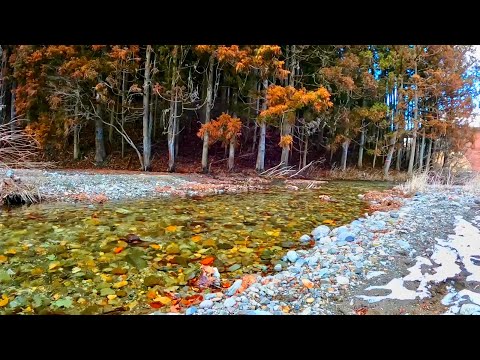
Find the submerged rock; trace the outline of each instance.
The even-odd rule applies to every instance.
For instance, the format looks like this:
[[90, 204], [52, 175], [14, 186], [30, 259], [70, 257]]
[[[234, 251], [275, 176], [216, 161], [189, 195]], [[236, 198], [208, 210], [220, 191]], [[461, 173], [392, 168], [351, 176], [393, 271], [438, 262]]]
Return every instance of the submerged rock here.
[[355, 239], [355, 235], [352, 233], [347, 231], [343, 231], [338, 235], [337, 240], [338, 240], [337, 243], [342, 241], [349, 242], [353, 242]]

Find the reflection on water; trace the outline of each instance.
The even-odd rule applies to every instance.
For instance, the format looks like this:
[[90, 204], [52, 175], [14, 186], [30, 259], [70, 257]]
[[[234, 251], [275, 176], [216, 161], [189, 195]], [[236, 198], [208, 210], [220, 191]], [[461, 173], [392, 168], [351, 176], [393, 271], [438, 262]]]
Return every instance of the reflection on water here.
[[[261, 192], [183, 199], [177, 198], [108, 203], [97, 206], [56, 204], [43, 204], [0, 212], [0, 314], [15, 313], [105, 313], [119, 308], [132, 313], [150, 310], [152, 301], [167, 312], [174, 298], [192, 295], [195, 289], [188, 282], [199, 275], [200, 262], [217, 267], [223, 278], [235, 278], [245, 273], [271, 270], [288, 249], [301, 247], [297, 238], [321, 224], [340, 226], [362, 215], [366, 207], [357, 195], [372, 189], [386, 188], [387, 184], [366, 182], [331, 182], [320, 189], [292, 191], [277, 187]], [[329, 195], [335, 202], [320, 201], [318, 195]]]

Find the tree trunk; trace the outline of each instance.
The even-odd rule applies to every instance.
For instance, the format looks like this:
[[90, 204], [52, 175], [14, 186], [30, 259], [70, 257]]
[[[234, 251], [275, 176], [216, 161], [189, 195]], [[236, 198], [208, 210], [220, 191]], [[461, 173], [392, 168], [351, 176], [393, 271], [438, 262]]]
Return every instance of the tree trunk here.
[[[258, 121], [257, 119], [254, 126], [253, 141], [251, 151], [252, 152], [254, 152], [256, 148], [257, 137]], [[256, 101], [256, 117], [258, 120], [258, 118], [260, 111], [260, 97], [258, 97]], [[258, 93], [260, 90], [260, 84], [259, 83], [257, 87]]]
[[169, 155], [168, 170], [170, 172], [175, 172], [175, 140], [176, 138], [175, 134], [177, 118], [177, 104], [178, 90], [176, 89], [177, 65], [177, 61], [178, 45], [175, 45], [173, 50], [172, 73], [171, 88], [172, 94], [172, 98], [170, 102], [170, 116], [168, 126], [168, 151]]
[[[384, 168], [384, 176], [388, 178], [388, 175], [395, 147], [396, 141], [397, 143], [398, 129], [398, 125], [395, 124], [395, 117], [397, 113], [397, 111], [392, 111], [392, 118], [394, 129], [393, 135], [391, 136], [387, 158], [385, 159]], [[397, 88], [397, 95], [396, 108], [397, 110], [400, 106], [400, 102], [402, 101], [402, 98], [400, 94], [400, 91], [403, 87], [403, 79], [401, 79], [400, 84]]]
[[402, 153], [402, 146], [399, 146], [397, 150], [396, 168], [397, 171], [401, 171], [401, 167]]
[[80, 132], [78, 121], [78, 103], [75, 104], [74, 115], [75, 119], [74, 132], [73, 137], [74, 135], [74, 149], [73, 156], [74, 160], [78, 160], [80, 155], [79, 142], [79, 130]]
[[229, 145], [229, 150], [228, 167], [228, 171], [232, 171], [234, 167], [234, 160], [235, 152], [236, 138], [234, 137], [231, 138]]
[[12, 131], [14, 131], [16, 127], [17, 122], [16, 115], [16, 103], [15, 105], [16, 99], [16, 81], [13, 81], [12, 84], [11, 94], [10, 113], [10, 126]]
[[144, 168], [143, 170], [147, 171], [151, 171], [151, 166], [150, 162], [151, 158], [151, 131], [149, 111], [150, 109], [149, 94], [150, 96], [150, 61], [152, 49], [151, 50], [151, 45], [147, 45], [146, 53], [145, 68], [144, 78], [143, 93], [143, 158]]
[[430, 168], [431, 159], [432, 151], [432, 147], [433, 139], [429, 139], [429, 143], [428, 148], [426, 162], [425, 169], [425, 173], [429, 173], [428, 172]]
[[[124, 69], [122, 72], [122, 87], [121, 100], [122, 104], [121, 109], [121, 125], [122, 131], [124, 131], [125, 121], [125, 114], [126, 108], [125, 110], [126, 100], [126, 73]], [[125, 144], [125, 140], [123, 136], [122, 135], [121, 144], [121, 155], [123, 159], [124, 157]]]
[[[362, 119], [361, 128], [361, 132], [359, 148], [358, 162], [357, 165], [359, 169], [362, 169], [363, 167], [363, 157], [365, 142], [365, 119]], [[365, 109], [366, 106], [366, 101], [364, 97], [363, 102], [363, 104], [362, 104]]]
[[95, 157], [95, 161], [97, 164], [101, 163], [105, 160], [106, 156], [104, 141], [104, 133], [102, 115], [102, 109], [101, 104], [97, 104], [97, 113], [95, 117], [95, 146], [96, 152]]
[[303, 155], [303, 166], [301, 167], [305, 167], [306, 166], [308, 150], [309, 136], [307, 132], [305, 135], [305, 143]]
[[[207, 84], [207, 89], [205, 113], [205, 124], [208, 124], [210, 121], [210, 115], [212, 107], [213, 81], [214, 62], [215, 58], [213, 52], [210, 57], [209, 64], [209, 70]], [[207, 130], [204, 135], [203, 141], [202, 156], [201, 165], [202, 163], [202, 173], [208, 173], [208, 147], [209, 135]]]
[[423, 171], [423, 166], [425, 150], [426, 141], [425, 134], [425, 129], [423, 129], [422, 136], [422, 140], [420, 148], [419, 159], [419, 171]]
[[[289, 86], [294, 87], [295, 83], [296, 58], [296, 46], [291, 44], [290, 51], [290, 65]], [[292, 126], [296, 121], [296, 116], [294, 112], [292, 124], [289, 120], [287, 115], [287, 119], [284, 118], [283, 125], [283, 136], [287, 136], [291, 134]], [[289, 159], [290, 147], [283, 147], [281, 155], [281, 162], [285, 167], [288, 166]]]
[[112, 108], [110, 115], [110, 123], [108, 137], [109, 143], [112, 144], [113, 140], [113, 134], [114, 126], [113, 128], [115, 117], [115, 106], [113, 103]]
[[[417, 138], [418, 118], [418, 85], [419, 84], [415, 85], [414, 98], [414, 117], [413, 121], [414, 121], [413, 127], [411, 147], [410, 152], [410, 156], [408, 168], [408, 174], [410, 177], [413, 173], [413, 169], [415, 157], [416, 143]], [[415, 60], [415, 74], [416, 76], [418, 72], [417, 69], [417, 63]]]
[[350, 142], [350, 139], [347, 138], [342, 144], [342, 150], [341, 165], [341, 169], [342, 171], [346, 171], [346, 167], [348, 154], [348, 150]]
[[[265, 169], [265, 157], [266, 127], [266, 123], [265, 121], [261, 121], [260, 126], [260, 135], [258, 151], [256, 166], [256, 171], [259, 172], [263, 172]], [[262, 110], [267, 110], [266, 94], [268, 87], [268, 81], [266, 78], [263, 82], [263, 87], [265, 91], [265, 99], [262, 105]]]
[[378, 148], [378, 144], [380, 128], [379, 130], [377, 127], [376, 131], [375, 148], [373, 161], [372, 168], [375, 169], [377, 154]]

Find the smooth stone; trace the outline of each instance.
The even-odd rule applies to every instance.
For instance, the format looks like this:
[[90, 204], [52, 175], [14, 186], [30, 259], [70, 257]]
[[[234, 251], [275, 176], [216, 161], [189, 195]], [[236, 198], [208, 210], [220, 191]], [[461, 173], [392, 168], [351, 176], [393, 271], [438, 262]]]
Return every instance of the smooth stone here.
[[357, 274], [361, 274], [363, 271], [364, 270], [360, 267], [356, 267], [354, 270], [354, 273]]
[[235, 294], [237, 290], [241, 287], [242, 283], [242, 281], [243, 280], [239, 279], [235, 281], [226, 292], [227, 297], [228, 296], [231, 296]]
[[344, 285], [349, 284], [349, 279], [346, 277], [342, 276], [338, 276], [337, 275], [336, 280], [339, 285]]
[[338, 236], [338, 238], [337, 243], [343, 241], [349, 242], [353, 242], [355, 239], [355, 235], [350, 232], [346, 231], [345, 232], [341, 232]]
[[236, 299], [232, 297], [227, 299], [226, 299], [224, 303], [224, 306], [228, 308], [229, 307], [233, 307], [236, 303]]
[[403, 240], [397, 240], [397, 245], [401, 247], [401, 248], [405, 250], [409, 250], [411, 247], [409, 243]]
[[213, 301], [211, 300], [205, 300], [203, 301], [199, 304], [200, 309], [201, 308], [204, 309], [211, 308], [213, 305]]
[[471, 304], [463, 304], [460, 309], [460, 314], [463, 315], [471, 315], [477, 312], [480, 312], [480, 307], [479, 305]]
[[282, 265], [279, 263], [274, 266], [274, 270], [278, 272], [282, 270]]
[[298, 258], [295, 262], [294, 266], [298, 268], [300, 268], [307, 262], [304, 259]]
[[306, 235], [302, 235], [299, 240], [300, 242], [305, 243], [310, 241], [311, 240], [310, 236], [305, 234]]
[[346, 232], [348, 231], [348, 227], [346, 226], [341, 226], [332, 230], [330, 235], [334, 235], [338, 237], [338, 235], [342, 233], [342, 232]]
[[286, 255], [288, 260], [293, 263], [298, 259], [298, 255], [295, 250], [292, 250], [288, 251]]
[[358, 220], [354, 220], [351, 224], [352, 227], [358, 227], [363, 225], [362, 222]]
[[312, 230], [311, 234], [316, 241], [320, 240], [321, 238], [325, 237], [330, 234], [330, 229], [328, 226], [324, 225], [321, 225]]
[[341, 262], [345, 260], [345, 256], [340, 254], [341, 255], [337, 255], [336, 260], [336, 261]]
[[329, 254], [334, 255], [338, 253], [338, 249], [332, 248], [331, 248], [326, 252]]
[[391, 212], [390, 213], [390, 217], [393, 218], [399, 218], [399, 213], [397, 211], [393, 211]]
[[308, 258], [307, 262], [309, 266], [314, 266], [318, 263], [319, 259], [319, 257], [317, 256], [313, 256]]
[[239, 314], [246, 315], [272, 315], [272, 313], [268, 311], [262, 310], [247, 310], [239, 313]]
[[185, 314], [188, 315], [192, 315], [196, 313], [197, 312], [197, 308], [194, 306], [187, 308]]
[[347, 241], [343, 240], [338, 240], [336, 243], [337, 246], [345, 246], [347, 243]]
[[205, 294], [204, 297], [205, 300], [210, 300], [217, 297], [217, 295], [213, 293], [207, 293], [209, 294]]
[[323, 277], [329, 274], [330, 272], [330, 270], [326, 268], [322, 268], [324, 269], [320, 269], [317, 273], [317, 274], [319, 277]]
[[356, 268], [363, 268], [364, 264], [361, 262], [356, 262], [355, 265]]

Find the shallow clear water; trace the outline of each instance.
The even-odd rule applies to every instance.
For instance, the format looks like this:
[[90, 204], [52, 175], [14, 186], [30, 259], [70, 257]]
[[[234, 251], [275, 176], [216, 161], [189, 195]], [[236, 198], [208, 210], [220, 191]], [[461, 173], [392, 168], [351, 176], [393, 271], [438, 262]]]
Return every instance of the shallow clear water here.
[[[41, 204], [0, 212], [0, 314], [17, 313], [105, 313], [117, 309], [140, 313], [158, 307], [166, 311], [181, 298], [194, 294], [197, 289], [190, 286], [200, 272], [200, 262], [217, 267], [224, 278], [232, 279], [246, 273], [270, 271], [289, 248], [300, 248], [299, 237], [321, 224], [339, 226], [349, 222], [365, 213], [365, 204], [357, 196], [369, 190], [386, 188], [389, 184], [368, 182], [331, 182], [315, 190], [288, 190], [282, 187], [273, 187], [266, 191], [185, 199], [177, 198], [108, 203], [92, 206], [81, 204]], [[329, 195], [335, 202], [320, 201], [318, 195]]]

